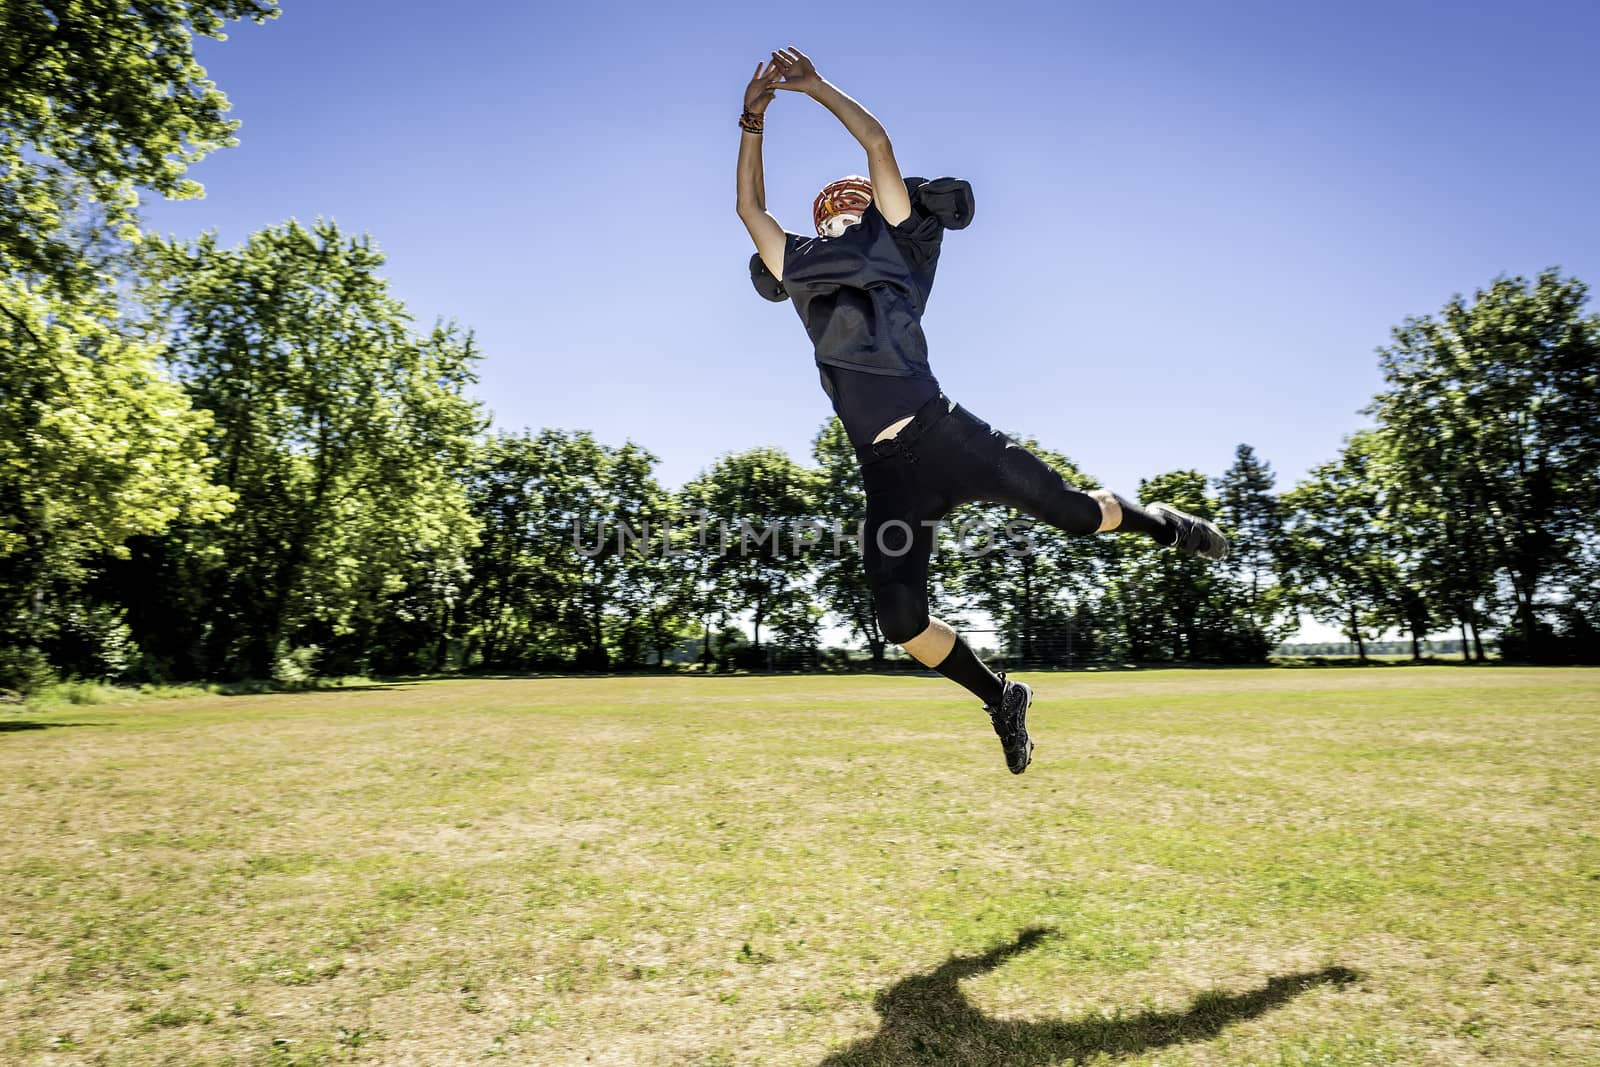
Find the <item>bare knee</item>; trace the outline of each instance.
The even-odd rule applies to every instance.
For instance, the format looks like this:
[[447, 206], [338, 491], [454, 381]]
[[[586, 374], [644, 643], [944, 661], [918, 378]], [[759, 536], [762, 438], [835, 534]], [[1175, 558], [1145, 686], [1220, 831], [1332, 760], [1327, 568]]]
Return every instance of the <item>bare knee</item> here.
[[1101, 510], [1101, 520], [1096, 532], [1104, 532], [1116, 530], [1121, 526], [1123, 517], [1121, 499], [1106, 489], [1096, 489], [1087, 494], [1095, 499]]
[[907, 653], [926, 666], [936, 667], [946, 659], [955, 645], [957, 638], [955, 632], [948, 624], [937, 618], [930, 618], [928, 625], [922, 632], [908, 641], [899, 643]]

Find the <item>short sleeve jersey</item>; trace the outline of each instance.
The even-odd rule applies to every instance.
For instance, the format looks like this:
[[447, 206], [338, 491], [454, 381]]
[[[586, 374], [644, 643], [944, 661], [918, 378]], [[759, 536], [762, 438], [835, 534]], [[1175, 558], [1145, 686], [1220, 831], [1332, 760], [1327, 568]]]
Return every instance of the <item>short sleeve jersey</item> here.
[[837, 237], [786, 235], [782, 283], [813, 343], [817, 363], [870, 374], [932, 380], [927, 347], [920, 321], [930, 295], [945, 227], [919, 200], [916, 190], [922, 179], [908, 179], [912, 203], [911, 215], [896, 226], [888, 223], [874, 203], [869, 205], [858, 224], [849, 226]]

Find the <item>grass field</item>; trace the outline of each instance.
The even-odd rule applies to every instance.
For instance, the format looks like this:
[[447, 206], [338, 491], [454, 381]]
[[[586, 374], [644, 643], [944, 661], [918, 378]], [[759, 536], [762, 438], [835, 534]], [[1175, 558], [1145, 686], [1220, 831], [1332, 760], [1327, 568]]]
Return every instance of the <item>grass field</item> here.
[[1600, 671], [1430, 667], [1034, 675], [1036, 764], [1014, 779], [978, 706], [942, 679], [911, 676], [543, 679], [427, 682], [301, 694], [221, 697], [0, 714], [0, 1062], [7, 1064], [673, 1064], [826, 1065], [1115, 1063], [1147, 1065], [1600, 1064]]

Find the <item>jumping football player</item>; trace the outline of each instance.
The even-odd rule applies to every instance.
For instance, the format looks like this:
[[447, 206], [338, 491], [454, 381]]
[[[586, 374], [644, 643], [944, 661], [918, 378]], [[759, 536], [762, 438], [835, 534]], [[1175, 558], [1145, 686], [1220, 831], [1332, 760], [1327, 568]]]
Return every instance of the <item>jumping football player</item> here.
[[[750, 272], [757, 291], [771, 301], [791, 300], [813, 344], [822, 385], [860, 459], [867, 508], [860, 546], [881, 632], [917, 660], [967, 689], [984, 702], [1012, 773], [1021, 774], [1031, 762], [1033, 746], [1025, 723], [1032, 696], [1030, 687], [989, 670], [948, 624], [929, 615], [928, 580], [934, 522], [961, 504], [979, 501], [1007, 505], [1073, 535], [1125, 530], [1209, 559], [1225, 559], [1229, 544], [1213, 524], [1163, 503], [1142, 507], [1106, 490], [1080, 492], [1048, 464], [945, 396], [931, 370], [921, 325], [945, 230], [967, 227], [975, 206], [969, 182], [953, 178], [902, 178], [888, 133], [868, 111], [817, 73], [810, 59], [791, 46], [759, 65], [745, 92], [737, 170], [737, 209], [756, 246]], [[826, 185], [813, 202], [816, 236], [786, 232], [766, 207], [761, 147], [765, 112], [778, 89], [810, 95], [838, 118], [866, 152], [868, 176], [851, 175]]]

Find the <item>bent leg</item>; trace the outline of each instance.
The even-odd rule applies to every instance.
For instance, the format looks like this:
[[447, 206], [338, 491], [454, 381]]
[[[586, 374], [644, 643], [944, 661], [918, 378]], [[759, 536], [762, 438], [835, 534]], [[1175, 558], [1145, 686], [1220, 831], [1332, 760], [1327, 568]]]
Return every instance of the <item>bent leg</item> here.
[[926, 627], [919, 633], [908, 640], [898, 642], [906, 652], [925, 666], [935, 668], [948, 657], [951, 651], [960, 639], [954, 630], [942, 620], [935, 617], [929, 617]]
[[874, 477], [868, 481], [867, 517], [863, 529], [863, 560], [881, 632], [885, 639], [903, 647], [909, 655], [972, 692], [989, 706], [998, 706], [1004, 691], [1004, 681], [985, 666], [947, 623], [929, 616], [928, 575], [935, 529], [921, 520], [927, 515], [942, 515], [945, 509], [934, 499], [923, 500], [909, 476], [897, 484]]

